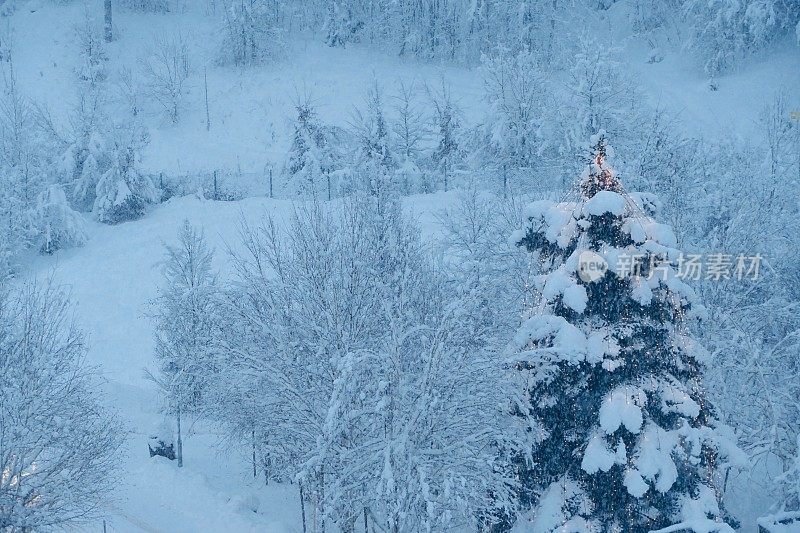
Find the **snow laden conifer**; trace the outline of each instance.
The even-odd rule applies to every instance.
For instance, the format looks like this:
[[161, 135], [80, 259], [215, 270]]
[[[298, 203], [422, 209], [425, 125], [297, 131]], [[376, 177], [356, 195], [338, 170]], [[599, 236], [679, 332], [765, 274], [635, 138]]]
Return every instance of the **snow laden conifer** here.
[[81, 211], [91, 211], [96, 199], [96, 190], [97, 184], [103, 174], [102, 169], [108, 165], [109, 161], [102, 137], [98, 131], [88, 131], [84, 134], [80, 134], [68, 148], [62, 156], [59, 166], [58, 171], [65, 181], [69, 180], [72, 203]]
[[333, 159], [332, 148], [323, 126], [319, 122], [316, 110], [310, 99], [306, 97], [295, 105], [297, 115], [288, 159], [285, 170], [287, 176], [288, 186], [294, 193], [315, 196], [325, 192], [329, 200], [332, 193], [331, 175]]
[[403, 194], [409, 194], [417, 192], [431, 192], [432, 188], [427, 179], [426, 173], [421, 169], [422, 155], [422, 147], [427, 136], [424, 114], [421, 108], [416, 101], [416, 90], [414, 84], [406, 84], [401, 81], [393, 98], [394, 102], [393, 108], [396, 118], [391, 128], [394, 135], [398, 164], [395, 174], [395, 179], [399, 191]]
[[347, 2], [342, 2], [335, 0], [331, 0], [328, 4], [328, 11], [326, 16], [325, 27], [326, 34], [325, 39], [326, 44], [332, 47], [343, 47], [349, 43], [358, 42], [360, 39], [360, 32], [364, 28], [364, 24], [358, 17], [352, 6]]
[[97, 182], [95, 190], [96, 195], [93, 205], [93, 212], [99, 221], [108, 224], [115, 224], [140, 218], [144, 215], [147, 205], [157, 201], [158, 193], [150, 177], [140, 172], [137, 166], [138, 150], [147, 141], [146, 136], [133, 127], [129, 132], [119, 128], [115, 131], [109, 154], [110, 160], [109, 167]]
[[482, 66], [485, 88], [485, 97], [490, 107], [484, 126], [485, 145], [486, 155], [496, 162], [497, 170], [502, 180], [502, 191], [506, 194], [513, 176], [528, 172], [539, 163], [539, 156], [546, 144], [544, 136], [545, 122], [544, 113], [548, 106], [542, 105], [548, 96], [543, 92], [542, 73], [536, 62], [534, 54], [526, 50], [513, 54], [501, 48], [497, 55], [483, 57]]
[[592, 139], [592, 157], [578, 184], [580, 197], [576, 202], [535, 202], [528, 207], [528, 227], [514, 236], [517, 244], [526, 248], [540, 262], [542, 274], [536, 279], [541, 303], [524, 323], [510, 346], [512, 362], [526, 378], [527, 401], [519, 405], [519, 415], [527, 417], [538, 440], [530, 463], [522, 468], [521, 477], [533, 510], [520, 524], [534, 531], [639, 532], [656, 531], [731, 532], [733, 521], [722, 506], [714, 474], [737, 460], [741, 454], [717, 418], [700, 381], [707, 354], [686, 329], [690, 320], [702, 317], [704, 310], [693, 290], [680, 279], [678, 250], [672, 229], [654, 221], [653, 197], [642, 194], [628, 194], [605, 159], [611, 152], [602, 132]]
[[463, 159], [464, 153], [459, 144], [460, 124], [461, 120], [460, 113], [453, 98], [449, 87], [443, 83], [439, 91], [428, 89], [428, 95], [434, 111], [433, 121], [434, 137], [438, 143], [431, 156], [431, 163], [439, 175], [443, 188], [446, 192], [453, 184], [453, 178], [458, 170], [458, 163]]
[[70, 206], [63, 188], [57, 184], [52, 184], [38, 195], [33, 216], [39, 238], [39, 249], [41, 253], [51, 254], [62, 248], [84, 245], [87, 239], [83, 217]]
[[352, 123], [352, 129], [358, 143], [354, 166], [350, 183], [344, 185], [344, 189], [365, 192], [372, 196], [378, 196], [397, 189], [394, 179], [394, 173], [397, 168], [397, 159], [392, 147], [391, 137], [392, 132], [386, 119], [382, 89], [376, 81], [367, 92], [364, 110], [356, 110]]

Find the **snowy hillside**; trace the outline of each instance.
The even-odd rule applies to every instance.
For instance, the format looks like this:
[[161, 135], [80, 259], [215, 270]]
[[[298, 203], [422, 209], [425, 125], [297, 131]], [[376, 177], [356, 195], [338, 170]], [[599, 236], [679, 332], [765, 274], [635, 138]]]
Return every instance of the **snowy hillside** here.
[[[152, 171], [178, 174], [224, 169], [263, 174], [266, 166], [282, 164], [290, 140], [294, 101], [305, 93], [312, 95], [324, 123], [346, 124], [374, 79], [390, 90], [402, 82], [438, 84], [442, 78], [450, 85], [470, 124], [480, 121], [488, 105], [482, 94], [483, 82], [474, 69], [399, 58], [358, 44], [346, 49], [332, 48], [314, 40], [300, 37], [288, 40], [284, 53], [272, 63], [247, 69], [215, 66], [215, 52], [220, 36], [218, 27], [200, 5], [186, 4], [182, 13], [149, 14], [120, 11], [114, 20], [120, 36], [108, 46], [109, 63], [116, 69], [136, 68], [137, 62], [152, 48], [155, 35], [180, 35], [190, 49], [191, 60], [184, 118], [176, 125], [166, 123], [152, 104], [145, 110], [152, 139], [143, 153], [143, 166]], [[598, 22], [611, 37], [610, 45], [623, 49], [625, 64], [652, 104], [675, 114], [690, 134], [716, 137], [733, 134], [744, 137], [750, 134], [760, 108], [780, 86], [800, 91], [800, 54], [789, 40], [778, 44], [763, 60], [752, 60], [734, 73], [719, 77], [719, 91], [709, 91], [707, 78], [681, 52], [668, 53], [660, 63], [648, 63], [648, 49], [624, 27], [624, 17], [612, 10]], [[69, 88], [79, 59], [74, 49], [75, 27], [80, 26], [86, 8], [79, 2], [60, 7], [43, 0], [28, 3], [12, 17], [16, 75], [25, 92], [63, 120], [78, 96]], [[203, 73], [207, 74], [211, 129], [205, 129]]]
[[[521, 460], [576, 412], [526, 422], [527, 436], [482, 434], [461, 439], [488, 454], [437, 470], [455, 449], [445, 445], [469, 425], [462, 417], [430, 443], [413, 441], [417, 421], [433, 434], [443, 412], [478, 413], [499, 426], [507, 422], [486, 406], [522, 417], [561, 409], [556, 388], [582, 387], [581, 379], [553, 371], [583, 364], [610, 372], [623, 365], [613, 328], [603, 329], [605, 347], [591, 348], [589, 316], [599, 295], [578, 279], [577, 249], [612, 257], [640, 249], [676, 261], [678, 248], [703, 254], [766, 255], [766, 283], [748, 286], [702, 279], [692, 286], [632, 280], [634, 299], [645, 308], [662, 297], [670, 312], [635, 315], [643, 324], [662, 319], [650, 360], [669, 338], [688, 351], [699, 335], [702, 380], [679, 363], [655, 390], [584, 390], [590, 401], [626, 396], [612, 411], [630, 421], [574, 438], [595, 447], [576, 471], [601, 477], [626, 497], [684, 492], [651, 501], [649, 524], [678, 523], [655, 507], [678, 507], [687, 531], [726, 532], [733, 516], [745, 532], [755, 532], [757, 518], [800, 505], [800, 413], [798, 373], [797, 210], [800, 146], [800, 113], [800, 48], [786, 27], [754, 40], [734, 63], [709, 74], [702, 45], [688, 46], [694, 2], [673, 2], [683, 21], [636, 1], [576, 2], [553, 15], [547, 1], [525, 31], [537, 36], [512, 51], [512, 17], [491, 13], [521, 13], [536, 2], [456, 2], [454, 29], [432, 40], [427, 54], [415, 9], [381, 18], [358, 2], [285, 3], [172, 0], [140, 1], [169, 9], [134, 9], [138, 0], [114, 3], [112, 40], [102, 40], [104, 1], [17, 0], [4, 7], [0, 37], [3, 72], [0, 215], [0, 280], [8, 270], [9, 287], [50, 280], [65, 288], [88, 344], [84, 362], [96, 372], [100, 406], [108, 408], [123, 435], [110, 493], [88, 521], [63, 525], [71, 531], [262, 532], [471, 531], [492, 523], [502, 530], [527, 531], [594, 531], [612, 519], [583, 516], [594, 500], [568, 484], [517, 486], [552, 473], [546, 460]], [[164, 374], [160, 331], [167, 245], [175, 247], [184, 220], [204, 233], [225, 298], [227, 314], [256, 294], [231, 254], [252, 252], [242, 229], [272, 217], [283, 231], [304, 219], [296, 214], [317, 204], [357, 237], [372, 236], [389, 250], [369, 256], [409, 262], [382, 274], [369, 264], [370, 290], [401, 293], [399, 311], [378, 305], [365, 315], [387, 313], [400, 341], [380, 354], [442, 352], [455, 361], [452, 380], [395, 400], [393, 376], [383, 365], [368, 366], [373, 345], [340, 348], [321, 371], [340, 375], [301, 382], [310, 404], [332, 389], [318, 419], [289, 436], [319, 429], [307, 442], [272, 442], [271, 428], [287, 422], [272, 411], [274, 376], [254, 378], [250, 369], [221, 379], [214, 404], [182, 417], [183, 465], [148, 453], [148, 443], [175, 414], [175, 398], [150, 377]], [[296, 338], [274, 341], [277, 333], [225, 316], [213, 355], [240, 369], [279, 346], [298, 347], [317, 332], [313, 323]], [[458, 393], [473, 368], [494, 369], [484, 357], [529, 371], [538, 364], [553, 374], [535, 388], [535, 376], [504, 380], [500, 400], [487, 392], [505, 373]], [[368, 426], [348, 427], [382, 409], [413, 412], [404, 433], [384, 449], [365, 436]], [[233, 27], [254, 32], [268, 50], [256, 62], [221, 61]], [[36, 460], [29, 468], [0, 470], [0, 531], [25, 513], [4, 498], [37, 470]], [[381, 223], [360, 212], [347, 198], [362, 195], [395, 201], [422, 232], [419, 244], [378, 200]], [[661, 196], [628, 195], [605, 164], [605, 138], [591, 137], [604, 152], [585, 161], [586, 142], [598, 129], [608, 132], [623, 183]], [[641, 413], [656, 394], [664, 395], [664, 419], [687, 421], [680, 439]], [[630, 227], [652, 217], [674, 225], [679, 243], [655, 234], [636, 239]], [[245, 431], [237, 407], [239, 390], [263, 392]], [[589, 210], [588, 183], [614, 198], [616, 209]], [[620, 248], [593, 248], [592, 225], [603, 222], [624, 234], [600, 237]], [[727, 423], [750, 461], [742, 467], [720, 443], [729, 437]], [[669, 457], [693, 438], [698, 446], [680, 474]], [[709, 311], [700, 326], [671, 326], [686, 319], [703, 298]], [[327, 338], [309, 351], [309, 366], [328, 355]], [[358, 485], [361, 469], [375, 468], [376, 486]], [[358, 233], [360, 215], [387, 233]], [[432, 374], [397, 382], [411, 390], [432, 380]], [[23, 456], [7, 447], [0, 427], [0, 458]], [[564, 359], [536, 359], [546, 343]], [[450, 319], [461, 328], [439, 338], [434, 334]], [[651, 434], [673, 444], [642, 450]], [[529, 200], [559, 200], [569, 202], [523, 208]], [[367, 444], [349, 456], [347, 446], [362, 437]], [[338, 483], [325, 486], [325, 459]], [[708, 479], [698, 483], [699, 464], [708, 461]], [[236, 347], [229, 336], [255, 336]], [[266, 463], [279, 473], [265, 483]], [[297, 315], [315, 314], [295, 301]], [[287, 371], [276, 362], [265, 375]], [[516, 478], [482, 490], [505, 475]], [[420, 255], [399, 253], [405, 243]], [[412, 350], [402, 343], [422, 335]], [[610, 478], [623, 469], [624, 484]]]

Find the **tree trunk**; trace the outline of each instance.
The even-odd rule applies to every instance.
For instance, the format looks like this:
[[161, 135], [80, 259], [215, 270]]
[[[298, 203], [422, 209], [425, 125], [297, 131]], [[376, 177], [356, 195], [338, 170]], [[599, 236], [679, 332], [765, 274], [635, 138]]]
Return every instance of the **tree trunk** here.
[[256, 450], [255, 430], [252, 430], [251, 434], [252, 438], [252, 459], [253, 477], [256, 478], [257, 476]]
[[326, 172], [327, 188], [327, 198], [329, 202], [331, 199], [331, 179], [329, 173]]
[[181, 426], [181, 411], [180, 404], [178, 404], [177, 409], [176, 417], [177, 425], [177, 442], [176, 451], [177, 455], [178, 467], [183, 467], [182, 439]]
[[207, 131], [211, 130], [210, 129], [210, 115], [209, 110], [208, 93], [207, 74], [205, 66], [204, 69], [204, 85], [205, 101], [206, 121]]
[[303, 533], [307, 533], [306, 518], [304, 500], [304, 491], [302, 482], [299, 482], [299, 490], [301, 510], [302, 524], [302, 529]]
[[112, 19], [112, 4], [111, 0], [104, 0], [104, 17], [105, 21], [104, 36], [106, 42], [110, 42], [113, 40]]
[[319, 500], [320, 520], [320, 533], [325, 533], [325, 508], [324, 504], [325, 498], [325, 485], [324, 472], [320, 472], [320, 487], [319, 492], [320, 496]]

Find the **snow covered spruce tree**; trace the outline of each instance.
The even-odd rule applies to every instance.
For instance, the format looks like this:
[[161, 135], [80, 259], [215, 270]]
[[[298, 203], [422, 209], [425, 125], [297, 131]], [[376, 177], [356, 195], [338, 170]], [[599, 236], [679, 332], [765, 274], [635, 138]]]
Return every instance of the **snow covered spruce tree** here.
[[434, 128], [437, 145], [431, 156], [431, 162], [441, 176], [442, 187], [446, 192], [453, 183], [453, 176], [457, 169], [458, 162], [463, 159], [463, 152], [459, 145], [458, 138], [460, 131], [460, 112], [456, 105], [448, 86], [443, 83], [439, 91], [428, 89], [428, 95], [434, 110]]
[[533, 510], [527, 518], [533, 531], [639, 532], [658, 531], [731, 532], [732, 519], [722, 507], [714, 473], [738, 459], [741, 453], [716, 418], [700, 380], [706, 354], [687, 331], [688, 321], [702, 316], [703, 308], [692, 289], [681, 280], [675, 236], [670, 228], [653, 220], [656, 212], [653, 196], [627, 193], [605, 158], [612, 153], [602, 132], [592, 138], [592, 157], [579, 182], [580, 199], [570, 203], [535, 202], [528, 207], [528, 227], [514, 236], [518, 245], [526, 247], [542, 265], [537, 287], [541, 297], [538, 307], [517, 333], [510, 347], [512, 361], [525, 377], [528, 400], [519, 406], [519, 416], [527, 416], [537, 440], [531, 462], [522, 467], [520, 474]]
[[394, 102], [393, 108], [396, 118], [391, 128], [395, 141], [398, 164], [395, 177], [400, 194], [410, 194], [414, 192], [429, 192], [433, 189], [421, 167], [422, 157], [422, 146], [427, 137], [426, 126], [423, 112], [416, 102], [415, 95], [416, 91], [413, 83], [408, 85], [401, 81], [393, 98]]
[[197, 410], [202, 404], [209, 379], [214, 373], [214, 336], [220, 325], [216, 276], [212, 270], [213, 252], [208, 248], [203, 234], [185, 220], [181, 227], [178, 246], [168, 246], [164, 272], [165, 284], [155, 302], [156, 357], [159, 364], [159, 373], [150, 376], [162, 389], [167, 401], [167, 411], [175, 416], [177, 435], [177, 465], [182, 466], [183, 458], [182, 451], [181, 414]]
[[328, 12], [326, 17], [325, 26], [326, 33], [325, 42], [332, 47], [343, 47], [349, 43], [359, 41], [359, 34], [364, 27], [364, 23], [359, 19], [352, 6], [346, 3], [335, 0], [331, 0], [328, 4]]
[[159, 194], [150, 177], [138, 170], [137, 163], [140, 148], [147, 142], [147, 136], [135, 127], [127, 130], [125, 125], [121, 125], [115, 129], [112, 141], [109, 147], [110, 153], [109, 169], [101, 176], [95, 187], [96, 196], [93, 205], [93, 212], [99, 221], [108, 224], [115, 224], [140, 218], [144, 215], [147, 205], [158, 201]]
[[396, 188], [393, 177], [397, 164], [391, 141], [392, 130], [389, 128], [385, 113], [382, 89], [376, 80], [366, 93], [365, 110], [356, 109], [350, 128], [358, 141], [358, 148], [354, 155], [355, 161], [351, 174], [350, 183], [343, 184], [344, 192], [362, 191], [374, 196], [384, 195]]
[[288, 182], [288, 186], [294, 193], [315, 196], [324, 192], [329, 200], [332, 195], [331, 173], [333, 165], [333, 156], [331, 144], [325, 129], [319, 122], [316, 110], [310, 98], [306, 96], [295, 104], [295, 108], [297, 115], [288, 159], [285, 170]]
[[36, 205], [33, 215], [39, 242], [40, 253], [51, 254], [60, 249], [75, 246], [81, 246], [86, 242], [87, 238], [84, 219], [80, 214], [72, 209], [68, 202], [65, 192], [60, 185], [55, 184], [49, 186], [37, 196]]
[[82, 364], [86, 348], [83, 334], [72, 324], [70, 305], [60, 289], [52, 285], [27, 284], [11, 292], [0, 283], [0, 532], [48, 531], [103, 515], [101, 505], [111, 487], [116, 451], [121, 442], [120, 429], [108, 413], [97, 403], [91, 370]]

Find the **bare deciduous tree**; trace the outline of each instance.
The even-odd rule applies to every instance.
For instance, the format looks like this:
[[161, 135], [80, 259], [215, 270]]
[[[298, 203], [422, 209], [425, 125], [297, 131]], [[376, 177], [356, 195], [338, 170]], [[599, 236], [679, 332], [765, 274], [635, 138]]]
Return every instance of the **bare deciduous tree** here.
[[188, 48], [182, 37], [179, 35], [175, 37], [157, 37], [149, 54], [140, 61], [145, 81], [145, 87], [149, 94], [163, 109], [170, 121], [174, 123], [178, 122], [184, 100], [189, 88], [188, 80], [190, 73], [190, 65]]
[[63, 525], [72, 521], [92, 518], [99, 514], [102, 501], [110, 485], [115, 453], [120, 443], [120, 431], [116, 424], [96, 401], [91, 370], [81, 363], [86, 350], [83, 334], [72, 323], [69, 303], [62, 291], [51, 284], [40, 285], [28, 284], [14, 292], [0, 295], [0, 531], [31, 531]]

